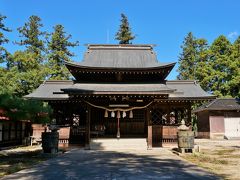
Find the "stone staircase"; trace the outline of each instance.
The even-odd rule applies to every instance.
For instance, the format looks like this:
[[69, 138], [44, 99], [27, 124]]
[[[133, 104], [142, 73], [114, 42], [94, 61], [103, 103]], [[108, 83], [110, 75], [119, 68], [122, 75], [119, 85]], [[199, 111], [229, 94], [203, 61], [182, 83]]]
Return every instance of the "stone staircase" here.
[[147, 145], [146, 138], [119, 138], [121, 139], [113, 138], [97, 138], [95, 139], [91, 139], [90, 148], [92, 150], [105, 150], [109, 151], [124, 150], [147, 150]]

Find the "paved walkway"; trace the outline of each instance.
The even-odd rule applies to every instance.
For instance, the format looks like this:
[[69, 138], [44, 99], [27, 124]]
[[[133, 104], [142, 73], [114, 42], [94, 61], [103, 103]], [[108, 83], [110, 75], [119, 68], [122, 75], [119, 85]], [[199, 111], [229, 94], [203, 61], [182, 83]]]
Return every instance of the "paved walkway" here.
[[31, 179], [38, 180], [58, 179], [56, 180], [67, 179], [90, 179], [123, 180], [127, 179], [131, 180], [152, 179], [204, 179], [202, 180], [211, 179], [220, 179], [211, 174], [183, 160], [166, 149], [142, 150], [115, 150], [111, 151], [107, 150], [92, 150], [74, 149], [55, 158], [33, 167], [2, 178], [5, 180], [9, 179], [14, 180], [27, 180]]

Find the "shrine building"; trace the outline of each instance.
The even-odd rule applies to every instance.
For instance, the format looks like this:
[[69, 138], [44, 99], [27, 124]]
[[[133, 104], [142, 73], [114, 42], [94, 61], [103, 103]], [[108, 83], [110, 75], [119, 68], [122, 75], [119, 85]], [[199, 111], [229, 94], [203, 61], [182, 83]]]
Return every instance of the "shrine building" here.
[[175, 143], [177, 140], [177, 127], [183, 118], [187, 125], [191, 125], [191, 105], [196, 102], [215, 99], [215, 96], [211, 95], [204, 91], [196, 81], [192, 80], [166, 80], [166, 78], [174, 67], [175, 63], [164, 63], [158, 62], [157, 57], [153, 49], [154, 45], [143, 45], [121, 44], [116, 45], [94, 44], [89, 44], [82, 61], [78, 63], [72, 62], [65, 62], [66, 66], [74, 78], [74, 80], [48, 80], [43, 83], [32, 93], [24, 97], [31, 99], [38, 99], [48, 102], [54, 110], [53, 116], [56, 124], [62, 127], [70, 127], [70, 135], [68, 143], [77, 143], [84, 144], [86, 148], [90, 148], [91, 138], [146, 138], [146, 147], [150, 148], [162, 146], [166, 143]]

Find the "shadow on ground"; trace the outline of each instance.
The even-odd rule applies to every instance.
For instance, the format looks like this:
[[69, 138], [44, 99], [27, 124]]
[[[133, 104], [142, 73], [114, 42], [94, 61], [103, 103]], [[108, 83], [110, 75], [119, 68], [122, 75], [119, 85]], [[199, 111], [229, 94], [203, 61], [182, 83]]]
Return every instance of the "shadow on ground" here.
[[27, 169], [3, 178], [4, 179], [76, 179], [123, 179], [179, 179], [221, 179], [192, 164], [188, 163], [165, 149], [161, 149], [140, 151], [136, 151], [132, 150], [128, 151], [112, 151], [90, 150], [85, 150], [76, 148], [56, 158], [49, 160], [30, 169]]

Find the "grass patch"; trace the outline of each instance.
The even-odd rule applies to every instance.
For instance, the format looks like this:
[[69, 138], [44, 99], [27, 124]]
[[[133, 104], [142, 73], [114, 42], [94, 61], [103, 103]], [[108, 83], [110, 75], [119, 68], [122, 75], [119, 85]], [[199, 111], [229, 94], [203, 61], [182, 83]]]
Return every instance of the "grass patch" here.
[[0, 154], [0, 178], [4, 176], [5, 175], [11, 174], [21, 170], [24, 169], [31, 167], [52, 157], [54, 157], [57, 155], [51, 155], [51, 156], [43, 154], [41, 150], [37, 150], [37, 151], [24, 152], [18, 153]]
[[220, 150], [216, 150], [218, 151], [214, 152], [214, 155], [221, 155], [219, 156], [224, 155], [229, 155], [229, 154], [234, 152], [236, 150], [234, 149], [222, 149]]
[[185, 156], [186, 159], [194, 163], [198, 163], [196, 164], [203, 163], [218, 164], [223, 164], [225, 165], [229, 163], [227, 160], [225, 160], [217, 158], [211, 157], [207, 155], [199, 153], [195, 153], [190, 155]]
[[185, 159], [197, 165], [198, 166], [203, 168], [206, 169], [212, 173], [217, 175], [225, 179], [226, 177], [226, 175], [222, 173], [221, 169], [225, 166], [228, 166], [230, 162], [224, 159], [223, 159], [212, 157], [211, 156], [204, 153], [195, 153], [193, 154], [192, 154], [184, 156]]
[[240, 154], [234, 154], [230, 155], [224, 155], [223, 158], [229, 158], [240, 159]]

